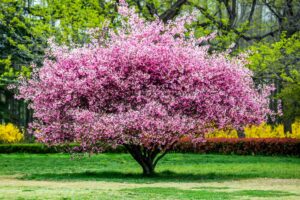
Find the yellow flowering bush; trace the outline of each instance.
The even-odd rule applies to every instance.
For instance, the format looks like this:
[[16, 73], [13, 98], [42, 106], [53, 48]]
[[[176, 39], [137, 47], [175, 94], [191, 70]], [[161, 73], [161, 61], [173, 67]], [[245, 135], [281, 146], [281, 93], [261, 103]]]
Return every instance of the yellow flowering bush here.
[[291, 138], [295, 138], [300, 139], [300, 121], [297, 122], [292, 124], [292, 133], [288, 133], [288, 137]]
[[0, 143], [12, 143], [21, 141], [23, 139], [23, 135], [21, 131], [15, 126], [11, 123], [7, 123], [9, 124], [4, 125], [6, 124], [1, 125], [0, 123]]
[[284, 132], [284, 128], [282, 124], [280, 124], [274, 127], [265, 123], [263, 123], [257, 126], [246, 126], [244, 129], [245, 134], [246, 138], [286, 138], [286, 134]]
[[[292, 124], [292, 133], [284, 133], [284, 126], [281, 124], [272, 127], [272, 126], [265, 123], [263, 123], [257, 126], [246, 126], [244, 129], [245, 137], [248, 138], [295, 138], [300, 139], [300, 121], [296, 121], [296, 122]], [[206, 138], [238, 138], [238, 134], [236, 130], [232, 129], [230, 130], [217, 130], [211, 133], [206, 135]]]
[[230, 129], [228, 130], [217, 130], [213, 132], [206, 135], [206, 138], [238, 138], [238, 134], [236, 130], [234, 129]]

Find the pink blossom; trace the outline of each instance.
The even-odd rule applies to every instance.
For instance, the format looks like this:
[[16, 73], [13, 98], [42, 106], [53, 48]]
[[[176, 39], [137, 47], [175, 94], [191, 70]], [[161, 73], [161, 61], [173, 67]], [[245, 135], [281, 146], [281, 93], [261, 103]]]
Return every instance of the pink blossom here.
[[184, 34], [186, 30], [184, 24], [191, 21], [190, 17], [165, 24], [157, 19], [151, 22], [143, 21], [123, 0], [118, 12], [128, 20], [122, 20], [122, 27], [115, 31], [108, 31], [109, 37], [101, 38], [102, 44], [97, 43], [95, 39], [92, 44], [70, 49], [64, 46], [52, 45], [42, 67], [33, 74], [32, 79], [21, 83], [19, 97], [29, 101], [34, 111], [35, 120], [31, 125], [39, 141], [52, 145], [68, 142], [79, 142], [86, 151], [93, 151], [102, 140], [112, 145], [125, 144], [136, 144], [150, 149], [155, 148], [165, 149], [184, 136], [192, 137], [197, 141], [202, 138], [204, 134], [215, 128], [224, 128], [229, 127], [240, 128], [249, 124], [260, 124], [270, 112], [268, 105], [269, 87], [256, 89], [251, 77], [252, 73], [245, 66], [244, 58], [230, 58], [225, 54], [208, 54], [207, 48], [196, 45], [199, 40], [191, 36], [187, 39]]

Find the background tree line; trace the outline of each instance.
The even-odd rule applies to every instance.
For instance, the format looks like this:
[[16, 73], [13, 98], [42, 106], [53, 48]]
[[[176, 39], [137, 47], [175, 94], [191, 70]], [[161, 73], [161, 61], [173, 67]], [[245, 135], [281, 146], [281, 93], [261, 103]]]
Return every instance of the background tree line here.
[[[138, 12], [148, 20], [152, 20], [157, 16], [166, 23], [170, 20], [174, 20], [179, 15], [188, 15], [196, 12], [197, 20], [190, 27], [198, 37], [205, 36], [216, 31], [216, 37], [200, 45], [210, 45], [210, 51], [225, 51], [231, 47], [231, 54], [235, 55], [251, 50], [248, 67], [254, 71], [254, 79], [257, 84], [273, 84], [277, 87], [273, 93], [270, 106], [275, 112], [280, 105], [279, 98], [282, 102], [282, 116], [270, 121], [270, 123], [283, 123], [286, 131], [291, 131], [291, 125], [300, 115], [300, 67], [299, 63], [300, 57], [300, 2], [296, 0], [163, 0], [128, 0], [129, 5], [135, 7]], [[56, 42], [69, 45], [73, 43], [78, 44], [85, 44], [89, 39], [87, 30], [91, 28], [102, 28], [107, 25], [113, 28], [118, 25], [117, 4], [119, 0], [0, 0], [0, 118], [2, 122], [12, 122], [22, 127], [26, 127], [31, 118], [31, 111], [27, 109], [27, 103], [13, 99], [13, 91], [7, 90], [7, 85], [16, 81], [18, 75], [30, 76], [31, 64], [42, 66], [44, 52], [47, 45], [47, 38], [55, 37]]]

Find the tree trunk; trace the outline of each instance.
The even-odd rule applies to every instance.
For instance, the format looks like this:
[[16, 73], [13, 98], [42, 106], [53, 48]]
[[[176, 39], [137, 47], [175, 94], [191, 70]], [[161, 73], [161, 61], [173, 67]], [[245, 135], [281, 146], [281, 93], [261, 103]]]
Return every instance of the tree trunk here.
[[293, 101], [291, 101], [288, 99], [284, 99], [282, 102], [282, 110], [284, 114], [282, 119], [284, 127], [284, 132], [287, 133], [287, 132], [292, 133], [292, 123], [294, 122], [295, 118], [295, 113], [292, 111], [296, 109], [296, 108], [293, 103]]
[[292, 133], [292, 124], [293, 120], [289, 118], [285, 118], [287, 119], [283, 119], [284, 128], [284, 132], [287, 133], [287, 132]]
[[157, 164], [158, 161], [163, 157], [164, 157], [167, 152], [167, 151], [162, 152], [162, 153], [160, 156], [159, 153], [161, 153], [161, 150], [157, 148], [152, 149], [148, 149], [144, 147], [137, 145], [128, 144], [124, 144], [125, 147], [131, 155], [138, 163], [142, 168], [143, 170], [143, 175], [146, 176], [151, 176], [155, 174], [155, 168]]
[[238, 138], [245, 138], [245, 134], [244, 130], [237, 130]]
[[143, 171], [143, 175], [146, 176], [151, 176], [155, 174], [154, 168], [155, 168], [152, 163], [151, 164], [147, 164], [143, 166], [142, 165]]

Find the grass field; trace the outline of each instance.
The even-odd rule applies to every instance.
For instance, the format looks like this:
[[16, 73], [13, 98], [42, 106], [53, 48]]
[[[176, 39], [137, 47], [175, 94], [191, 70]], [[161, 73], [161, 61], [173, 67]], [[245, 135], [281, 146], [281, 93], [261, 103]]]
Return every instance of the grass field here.
[[149, 178], [141, 176], [141, 169], [131, 158], [128, 154], [103, 154], [72, 159], [66, 154], [50, 154], [46, 155], [24, 154], [0, 154], [0, 199], [127, 199], [300, 199], [300, 158], [284, 157], [244, 156], [222, 155], [171, 154], [167, 155], [159, 164], [156, 170], [158, 175]]

